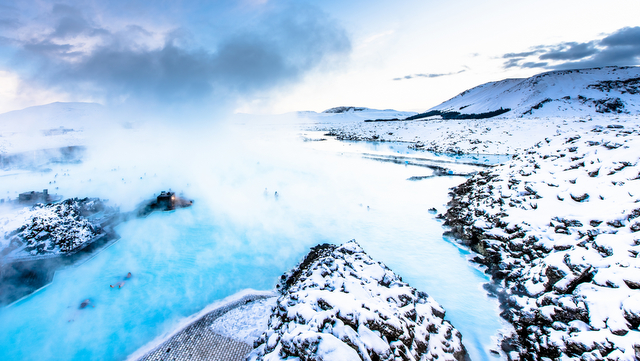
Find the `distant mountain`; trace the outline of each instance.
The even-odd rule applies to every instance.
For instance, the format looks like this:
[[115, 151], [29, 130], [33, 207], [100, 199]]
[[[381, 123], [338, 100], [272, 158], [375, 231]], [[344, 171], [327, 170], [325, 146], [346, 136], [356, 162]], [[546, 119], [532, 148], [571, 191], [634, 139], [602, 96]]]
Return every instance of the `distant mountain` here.
[[100, 104], [94, 103], [68, 102], [58, 102], [49, 104], [29, 107], [21, 110], [12, 111], [0, 114], [0, 155], [24, 152], [41, 149], [50, 149], [71, 146], [85, 145], [85, 131], [103, 128], [107, 124], [104, 120], [106, 112], [106, 108]]
[[18, 132], [41, 131], [53, 128], [66, 127], [81, 128], [86, 124], [91, 122], [99, 115], [104, 113], [104, 106], [97, 103], [73, 102], [55, 102], [49, 104], [29, 107], [24, 109], [12, 111], [0, 114], [0, 132]]
[[382, 110], [363, 107], [345, 106], [341, 106], [328, 109], [320, 113], [312, 112], [314, 111], [297, 112], [297, 116], [319, 123], [341, 123], [358, 122], [372, 120], [397, 120], [404, 119], [411, 116], [414, 116], [418, 112], [403, 111], [399, 111], [392, 109], [388, 109]]
[[[426, 116], [433, 115], [440, 115], [444, 117], [465, 119], [484, 118], [500, 115], [513, 117], [532, 116], [555, 116], [559, 115], [574, 116], [594, 115], [600, 113], [617, 113], [640, 114], [640, 67], [605, 67], [599, 68], [545, 72], [526, 79], [508, 79], [483, 84], [465, 91], [422, 114]], [[418, 114], [417, 118], [425, 117]]]
[[363, 111], [369, 109], [367, 108], [362, 107], [344, 106], [339, 106], [341, 107], [336, 107], [328, 109], [322, 112], [323, 113], [342, 113], [359, 111]]

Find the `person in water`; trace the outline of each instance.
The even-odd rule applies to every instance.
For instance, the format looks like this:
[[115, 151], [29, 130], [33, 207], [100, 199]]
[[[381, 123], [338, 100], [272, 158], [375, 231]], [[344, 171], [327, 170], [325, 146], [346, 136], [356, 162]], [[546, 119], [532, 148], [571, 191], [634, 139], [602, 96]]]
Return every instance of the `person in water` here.
[[119, 282], [114, 285], [110, 285], [111, 288], [116, 288], [114, 287], [121, 288], [124, 286], [125, 282], [125, 280], [130, 279], [132, 277], [132, 273], [131, 272], [127, 272], [129, 273], [125, 276], [124, 280]]
[[83, 309], [90, 305], [93, 307], [95, 307], [92, 303], [90, 299], [83, 300], [79, 307], [79, 309]]
[[95, 308], [95, 306], [92, 301], [91, 299], [84, 299], [86, 300], [82, 301], [78, 308], [78, 310], [76, 310], [72, 316], [73, 317], [69, 319], [68, 322], [72, 322], [79, 316], [82, 311], [80, 311], [90, 306], [94, 308]]

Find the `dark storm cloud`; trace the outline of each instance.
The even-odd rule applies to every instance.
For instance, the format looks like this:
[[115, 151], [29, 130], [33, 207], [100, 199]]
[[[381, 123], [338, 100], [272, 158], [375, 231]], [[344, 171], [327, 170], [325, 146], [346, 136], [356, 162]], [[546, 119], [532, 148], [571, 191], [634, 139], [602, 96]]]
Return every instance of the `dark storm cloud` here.
[[[572, 42], [563, 43], [551, 46], [539, 46], [530, 52], [516, 53], [509, 53], [502, 56], [502, 58], [509, 59], [503, 63], [503, 68], [544, 68], [556, 70], [563, 69], [597, 67], [617, 65], [621, 66], [628, 65], [640, 65], [640, 27], [627, 28], [620, 29], [602, 39], [582, 43]], [[536, 60], [534, 55], [538, 55]]]
[[632, 28], [624, 28], [615, 33], [608, 36], [601, 41], [601, 44], [607, 46], [611, 47], [622, 46], [629, 46], [637, 48], [640, 47], [640, 27], [634, 27]]
[[392, 79], [396, 81], [402, 80], [406, 80], [420, 77], [429, 78], [434, 78], [453, 75], [462, 73], [466, 71], [465, 69], [464, 69], [457, 72], [443, 73], [437, 73], [419, 74], [407, 75], [403, 77], [396, 78]]
[[554, 49], [549, 50], [539, 56], [539, 60], [574, 60], [586, 58], [599, 52], [599, 50], [595, 47], [595, 43], [594, 41], [586, 43], [564, 43]]
[[316, 8], [300, 5], [273, 8], [259, 16], [251, 27], [227, 35], [212, 47], [195, 46], [186, 47], [185, 32], [178, 29], [165, 35], [161, 46], [150, 46], [135, 39], [148, 37], [153, 34], [140, 25], [132, 24], [117, 32], [99, 26], [79, 9], [64, 5], [56, 5], [51, 12], [54, 22], [49, 32], [36, 40], [24, 41], [18, 62], [26, 62], [37, 67], [37, 75], [31, 78], [49, 87], [112, 99], [130, 98], [163, 102], [177, 102], [197, 100], [218, 100], [267, 90], [299, 80], [306, 72], [331, 59], [348, 55], [351, 49], [351, 43], [344, 30]]

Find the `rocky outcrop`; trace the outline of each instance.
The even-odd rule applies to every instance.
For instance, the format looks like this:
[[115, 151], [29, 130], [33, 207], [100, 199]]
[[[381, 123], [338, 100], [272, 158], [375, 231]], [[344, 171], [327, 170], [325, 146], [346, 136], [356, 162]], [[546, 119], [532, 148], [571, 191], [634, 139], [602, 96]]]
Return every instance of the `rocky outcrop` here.
[[430, 296], [411, 287], [384, 265], [371, 259], [354, 240], [339, 247], [327, 244], [315, 247], [297, 267], [283, 276], [278, 288], [282, 293], [270, 318], [268, 330], [254, 343], [255, 350], [248, 356], [248, 360], [281, 360], [293, 358], [304, 360], [466, 360], [468, 356], [461, 342], [461, 335], [449, 322], [444, 320], [445, 312]]
[[502, 316], [514, 326], [515, 332], [502, 340], [502, 346], [510, 359], [535, 360], [543, 359], [633, 360], [640, 358], [640, 336], [638, 311], [640, 307], [640, 223], [640, 133], [637, 128], [627, 129], [623, 125], [612, 124], [607, 127], [595, 127], [591, 131], [547, 139], [513, 158], [511, 162], [490, 171], [479, 173], [452, 191], [448, 211], [443, 216], [450, 233], [479, 254], [473, 260], [486, 266], [494, 282], [486, 288], [498, 296], [502, 306]]
[[102, 232], [100, 224], [96, 219], [88, 219], [98, 213], [104, 212], [113, 213], [99, 198], [72, 198], [56, 204], [35, 204], [30, 211], [29, 220], [14, 233], [12, 243], [25, 244], [24, 251], [32, 255], [57, 254], [70, 252], [80, 247], [94, 238]]

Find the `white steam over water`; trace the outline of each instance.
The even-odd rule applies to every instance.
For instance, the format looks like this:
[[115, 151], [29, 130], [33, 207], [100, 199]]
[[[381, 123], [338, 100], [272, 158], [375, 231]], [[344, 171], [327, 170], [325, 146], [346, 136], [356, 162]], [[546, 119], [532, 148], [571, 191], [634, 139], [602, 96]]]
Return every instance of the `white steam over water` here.
[[[473, 360], [489, 359], [490, 338], [501, 328], [496, 301], [488, 298], [480, 285], [489, 279], [467, 262], [465, 252], [443, 238], [441, 224], [428, 210], [432, 207], [444, 212], [448, 189], [464, 180], [460, 177], [436, 177], [413, 182], [406, 178], [432, 174], [425, 168], [379, 162], [313, 142], [303, 142], [297, 127], [284, 118], [262, 118], [260, 123], [245, 117], [232, 124], [207, 127], [155, 125], [151, 123], [129, 123], [125, 129], [116, 124], [91, 134], [85, 161], [80, 164], [54, 164], [50, 173], [3, 172], [1, 196], [14, 198], [22, 191], [45, 189], [69, 197], [101, 197], [125, 211], [169, 188], [195, 201], [193, 207], [126, 222], [116, 228], [121, 239], [88, 261], [57, 272], [52, 284], [32, 295], [0, 310], [0, 348], [7, 360], [120, 360], [209, 304], [247, 288], [271, 290], [281, 274], [295, 265], [313, 245], [326, 242], [340, 244], [354, 238], [375, 260], [382, 261], [413, 286], [432, 295], [447, 311], [447, 317], [460, 332]], [[129, 271], [134, 275], [121, 290], [108, 287], [121, 280]], [[78, 310], [81, 301], [90, 298], [94, 307]], [[352, 144], [368, 152], [367, 144]]]

